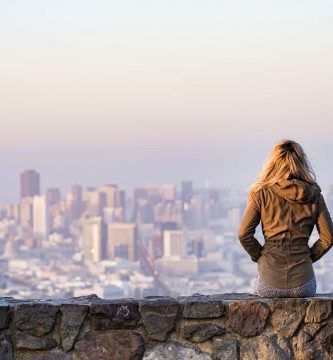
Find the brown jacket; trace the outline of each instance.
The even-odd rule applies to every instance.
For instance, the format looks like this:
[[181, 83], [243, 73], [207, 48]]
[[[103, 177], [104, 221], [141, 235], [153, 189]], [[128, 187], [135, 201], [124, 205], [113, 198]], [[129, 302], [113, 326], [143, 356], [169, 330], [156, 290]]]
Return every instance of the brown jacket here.
[[[314, 186], [297, 179], [281, 181], [268, 188], [260, 189], [249, 200], [238, 233], [239, 240], [254, 262], [257, 262], [259, 275], [266, 283], [278, 288], [291, 288], [299, 286], [310, 280], [314, 273], [312, 263], [320, 259], [333, 245], [333, 223], [319, 186]], [[254, 236], [256, 228], [260, 221], [265, 242], [263, 247]], [[319, 234], [319, 238], [310, 249], [308, 243], [315, 224]]]

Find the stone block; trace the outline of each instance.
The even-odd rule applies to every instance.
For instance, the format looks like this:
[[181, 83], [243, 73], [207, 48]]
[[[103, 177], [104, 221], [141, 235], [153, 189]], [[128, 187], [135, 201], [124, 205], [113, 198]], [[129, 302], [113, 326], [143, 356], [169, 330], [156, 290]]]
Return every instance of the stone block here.
[[14, 360], [13, 353], [12, 345], [9, 337], [2, 335], [0, 337], [0, 360]]
[[170, 343], [160, 344], [151, 348], [147, 349], [142, 360], [213, 360], [210, 354], [202, 352], [198, 349], [195, 349], [185, 345], [179, 343], [171, 342]]
[[229, 338], [214, 338], [213, 341], [213, 356], [214, 360], [238, 360], [239, 358], [239, 344], [237, 339]]
[[16, 335], [16, 348], [19, 349], [43, 350], [49, 350], [54, 348], [57, 346], [57, 342], [52, 338], [43, 336], [41, 337], [33, 336], [24, 332], [18, 332]]
[[75, 354], [74, 358], [78, 360], [134, 360], [141, 360], [145, 349], [144, 340], [140, 334], [133, 332], [121, 330], [111, 330], [103, 332], [89, 332], [80, 340], [75, 343]]
[[5, 305], [1, 305], [0, 308], [0, 330], [8, 328], [10, 320], [11, 320], [11, 316], [10, 307]]
[[312, 299], [309, 304], [306, 311], [305, 322], [321, 322], [326, 319], [328, 318], [331, 313], [332, 309], [332, 301], [328, 299], [329, 300], [323, 299], [325, 300], [317, 299]]
[[149, 338], [160, 341], [164, 341], [167, 337], [168, 333], [173, 330], [175, 326], [179, 308], [178, 302], [169, 298], [158, 298], [154, 299], [148, 299], [140, 302], [139, 308], [142, 320], [147, 332]]
[[258, 301], [238, 301], [229, 304], [228, 313], [227, 324], [235, 331], [239, 334], [245, 337], [249, 337], [254, 336], [261, 334], [265, 327], [267, 318], [268, 318], [270, 312], [267, 305]]
[[41, 336], [48, 333], [52, 331], [54, 325], [56, 320], [56, 315], [58, 311], [59, 307], [51, 304], [35, 303], [23, 303], [14, 305], [14, 325], [16, 329], [23, 331], [34, 336]]
[[197, 322], [199, 323], [183, 324], [181, 330], [182, 337], [193, 342], [200, 343], [205, 341], [215, 336], [223, 335], [226, 331], [225, 327], [213, 323], [209, 323]]
[[288, 360], [292, 358], [292, 353], [289, 347], [288, 340], [282, 337], [277, 334], [272, 334], [274, 335], [262, 336], [259, 341], [259, 347], [258, 360]]
[[302, 323], [305, 316], [307, 304], [307, 300], [303, 299], [278, 299], [273, 301], [272, 308], [271, 324], [272, 324], [274, 330], [281, 335], [288, 338], [293, 336], [300, 325]]
[[199, 319], [218, 318], [223, 316], [225, 312], [225, 306], [224, 302], [220, 300], [207, 297], [190, 297], [182, 302], [182, 317], [189, 319]]
[[85, 318], [89, 310], [89, 306], [85, 305], [63, 304], [60, 308], [61, 313], [60, 334], [62, 346], [66, 352], [71, 350], [78, 335]]
[[137, 301], [130, 299], [123, 299], [121, 300], [103, 301], [92, 303], [90, 306], [90, 318], [94, 329], [99, 330], [118, 329], [135, 328], [137, 325], [140, 317], [139, 310], [139, 306]]

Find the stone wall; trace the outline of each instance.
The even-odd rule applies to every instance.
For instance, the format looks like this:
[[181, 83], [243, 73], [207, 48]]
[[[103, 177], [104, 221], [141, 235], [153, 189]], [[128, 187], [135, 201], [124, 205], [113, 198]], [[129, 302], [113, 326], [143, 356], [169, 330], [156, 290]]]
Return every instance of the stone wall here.
[[294, 299], [266, 299], [246, 294], [224, 294], [213, 296], [198, 296], [173, 298], [163, 297], [150, 297], [138, 300], [131, 299], [103, 300], [94, 295], [84, 297], [56, 300], [18, 300], [11, 298], [0, 298], [0, 360], [142, 360], [182, 360], [271, 359], [298, 359], [302, 360], [321, 359], [333, 359], [333, 334], [332, 295], [318, 295], [314, 298]]

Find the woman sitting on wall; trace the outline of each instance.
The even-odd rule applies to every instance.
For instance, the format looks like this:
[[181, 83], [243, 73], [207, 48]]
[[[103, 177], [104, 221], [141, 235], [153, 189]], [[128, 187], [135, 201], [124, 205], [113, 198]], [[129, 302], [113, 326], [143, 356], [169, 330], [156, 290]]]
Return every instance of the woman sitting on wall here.
[[[331, 247], [333, 243], [333, 223], [320, 188], [316, 181], [316, 176], [300, 144], [290, 140], [280, 140], [274, 147], [255, 183], [251, 186], [247, 201], [247, 206], [238, 233], [238, 237], [242, 245], [249, 254], [258, 267], [258, 274], [254, 282], [254, 293], [263, 297], [307, 297], [314, 296], [316, 292], [316, 280], [312, 264], [323, 256]], [[260, 221], [265, 241], [263, 247], [254, 236], [256, 228]], [[310, 248], [308, 242], [315, 224], [319, 234], [319, 238]]]

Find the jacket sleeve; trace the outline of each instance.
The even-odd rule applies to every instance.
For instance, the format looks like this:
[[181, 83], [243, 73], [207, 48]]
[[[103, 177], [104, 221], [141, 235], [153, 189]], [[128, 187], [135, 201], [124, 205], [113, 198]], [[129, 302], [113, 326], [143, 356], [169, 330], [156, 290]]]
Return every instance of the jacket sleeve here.
[[313, 245], [310, 250], [311, 252], [311, 258], [313, 262], [318, 260], [332, 247], [333, 243], [333, 223], [328, 209], [322, 194], [319, 194], [316, 222], [316, 226], [319, 234], [319, 238]]
[[260, 204], [258, 200], [258, 191], [252, 197], [248, 199], [246, 209], [242, 219], [238, 233], [238, 238], [241, 244], [251, 257], [252, 261], [257, 262], [261, 255], [261, 251], [263, 247], [259, 242], [254, 236], [256, 227], [259, 223], [261, 218], [260, 211]]

